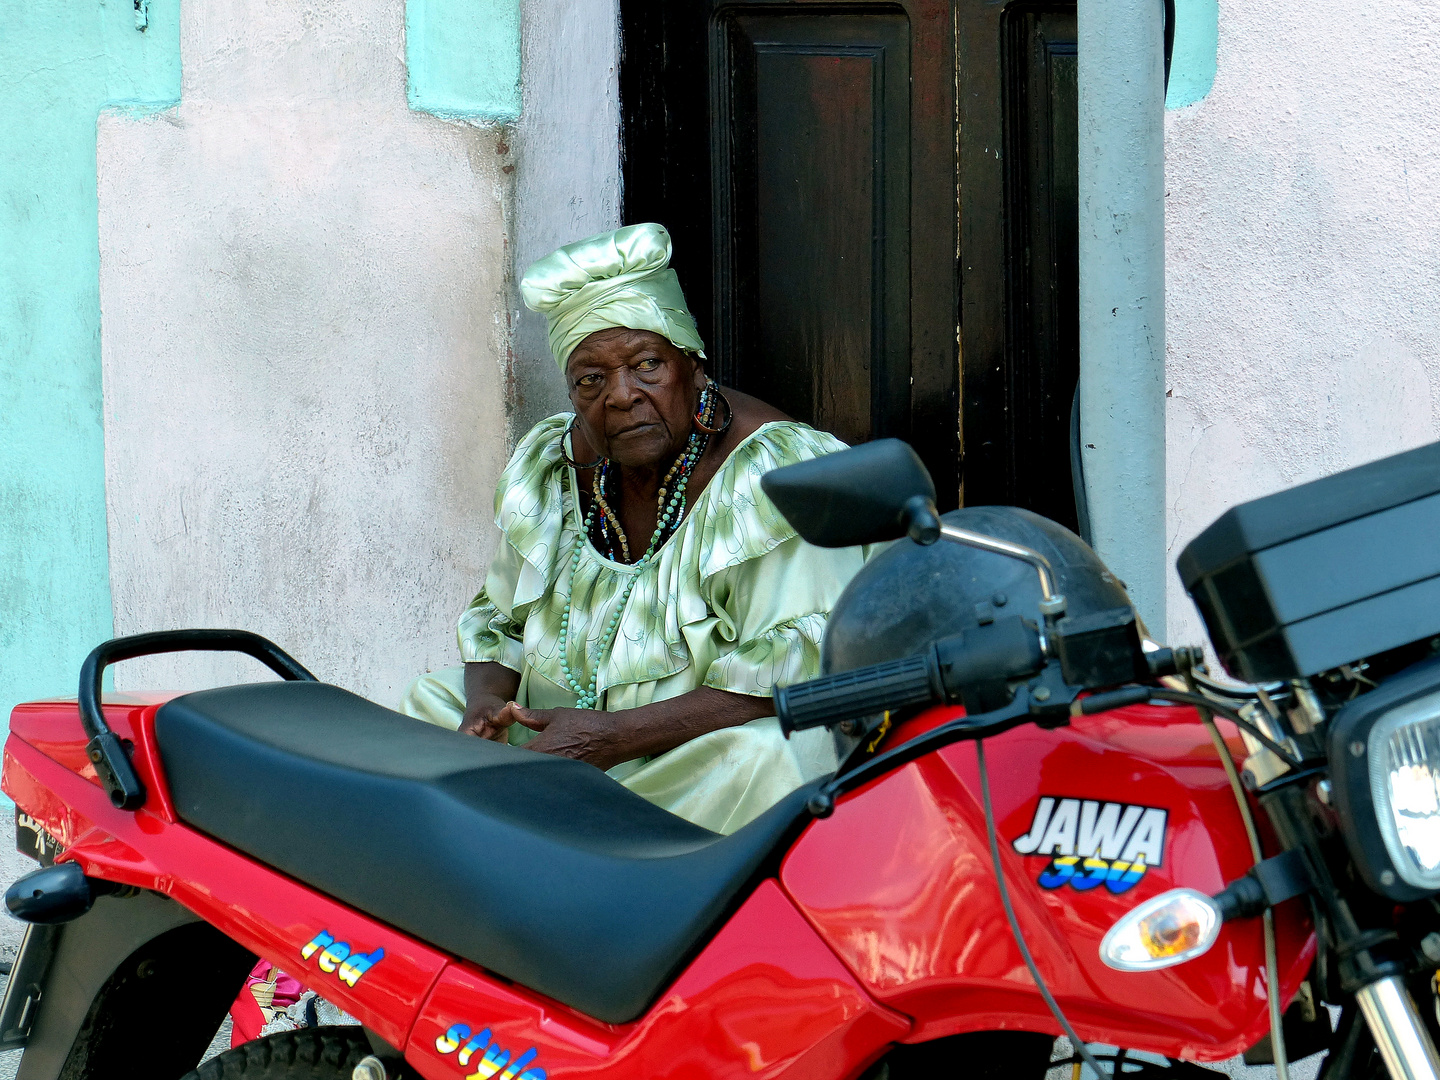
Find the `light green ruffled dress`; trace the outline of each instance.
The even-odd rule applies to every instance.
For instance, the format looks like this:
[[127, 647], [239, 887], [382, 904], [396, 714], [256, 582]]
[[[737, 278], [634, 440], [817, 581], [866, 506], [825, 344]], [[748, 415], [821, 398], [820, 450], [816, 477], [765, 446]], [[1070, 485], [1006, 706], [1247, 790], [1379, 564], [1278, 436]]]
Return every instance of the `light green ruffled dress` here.
[[[630, 578], [637, 576], [609, 655], [601, 658], [597, 688], [602, 710], [613, 711], [641, 706], [704, 687], [769, 698], [775, 687], [815, 677], [820, 671], [820, 645], [828, 613], [867, 555], [863, 549], [820, 549], [803, 542], [759, 488], [766, 471], [845, 448], [839, 440], [797, 422], [766, 423], [736, 447], [692, 505], [678, 529], [643, 569], [608, 560], [586, 540], [572, 576], [571, 561], [581, 522], [574, 471], [561, 458], [569, 413], [542, 420], [525, 436], [503, 474], [496, 493], [496, 522], [505, 537], [481, 590], [459, 620], [458, 636], [462, 661], [494, 661], [521, 673], [517, 702], [538, 709], [575, 706], [558, 657], [561, 616], [570, 600], [569, 669], [586, 685], [599, 642]], [[641, 796], [703, 827], [726, 834], [742, 826], [797, 786], [837, 767], [833, 742], [824, 728], [798, 733], [786, 741], [773, 716], [703, 735], [660, 756], [618, 764], [609, 774]], [[408, 690], [401, 711], [433, 723], [457, 729], [464, 712], [463, 666], [420, 677]], [[509, 741], [520, 746], [534, 734], [516, 724]]]

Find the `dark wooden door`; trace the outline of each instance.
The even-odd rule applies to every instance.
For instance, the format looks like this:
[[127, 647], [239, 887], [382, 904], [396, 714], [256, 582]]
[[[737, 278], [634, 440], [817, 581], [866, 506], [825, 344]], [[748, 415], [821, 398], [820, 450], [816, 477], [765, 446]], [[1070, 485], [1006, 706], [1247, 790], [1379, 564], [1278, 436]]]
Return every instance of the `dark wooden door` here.
[[[934, 476], [941, 503], [1016, 502], [1066, 520], [1074, 508], [1056, 500], [1068, 490], [1067, 421], [1073, 374], [1073, 293], [1074, 207], [1073, 162], [1068, 189], [1056, 160], [1074, 143], [1073, 62], [1069, 99], [1064, 94], [1065, 9], [942, 0], [786, 2], [782, 0], [622, 0], [622, 101], [626, 221], [663, 221], [675, 236], [677, 268], [705, 337], [715, 375], [851, 442], [894, 435], [915, 444]], [[1069, 240], [1054, 234], [1054, 216], [1069, 213]], [[1073, 61], [1073, 4], [1068, 36]]]

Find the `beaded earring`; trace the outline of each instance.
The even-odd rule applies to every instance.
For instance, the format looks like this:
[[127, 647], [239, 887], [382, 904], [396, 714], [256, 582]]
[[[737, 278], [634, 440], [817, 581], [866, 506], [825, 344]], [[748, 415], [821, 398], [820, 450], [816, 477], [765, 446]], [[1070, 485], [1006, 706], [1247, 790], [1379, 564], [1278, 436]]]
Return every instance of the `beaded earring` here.
[[[727, 431], [733, 420], [733, 409], [729, 402], [719, 390], [718, 385], [707, 377], [706, 385], [700, 396], [699, 409], [694, 418], [694, 425], [697, 430], [708, 436], [722, 435]], [[725, 405], [725, 420], [719, 428], [709, 426], [705, 421], [713, 419], [717, 400]], [[711, 400], [706, 402], [707, 394]]]

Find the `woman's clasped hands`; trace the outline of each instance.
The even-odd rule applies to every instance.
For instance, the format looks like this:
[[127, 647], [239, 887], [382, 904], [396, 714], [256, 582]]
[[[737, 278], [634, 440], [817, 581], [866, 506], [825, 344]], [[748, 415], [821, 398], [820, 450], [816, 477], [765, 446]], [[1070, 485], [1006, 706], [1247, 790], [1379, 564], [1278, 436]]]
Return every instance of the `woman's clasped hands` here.
[[539, 734], [525, 744], [527, 749], [584, 761], [603, 769], [608, 769], [634, 756], [622, 731], [624, 725], [619, 714], [571, 708], [531, 709], [510, 701], [497, 700], [468, 709], [459, 731], [497, 742], [507, 742], [510, 728], [516, 723]]

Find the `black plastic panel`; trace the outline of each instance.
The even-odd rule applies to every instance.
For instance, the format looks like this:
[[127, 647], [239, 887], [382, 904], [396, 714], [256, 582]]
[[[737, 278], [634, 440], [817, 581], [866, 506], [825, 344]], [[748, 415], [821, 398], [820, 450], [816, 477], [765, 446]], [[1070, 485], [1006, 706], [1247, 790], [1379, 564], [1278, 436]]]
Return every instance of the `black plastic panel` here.
[[1224, 665], [1232, 675], [1253, 682], [1307, 676], [1440, 633], [1440, 446], [1439, 442], [1232, 508], [1186, 547], [1177, 562], [1181, 578], [1200, 609]]

